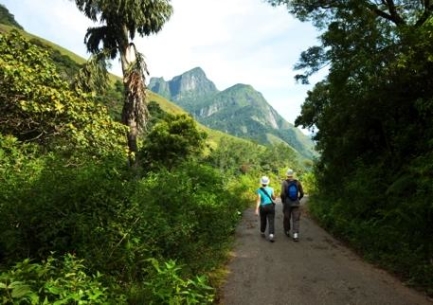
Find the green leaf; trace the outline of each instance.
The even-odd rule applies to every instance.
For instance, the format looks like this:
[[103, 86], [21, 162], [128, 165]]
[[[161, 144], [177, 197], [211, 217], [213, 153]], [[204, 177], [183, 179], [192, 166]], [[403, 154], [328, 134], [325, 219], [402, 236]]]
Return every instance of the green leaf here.
[[11, 294], [13, 298], [18, 298], [16, 299], [22, 298], [29, 295], [33, 293], [30, 286], [28, 285], [23, 284], [18, 286], [17, 286], [13, 289]]

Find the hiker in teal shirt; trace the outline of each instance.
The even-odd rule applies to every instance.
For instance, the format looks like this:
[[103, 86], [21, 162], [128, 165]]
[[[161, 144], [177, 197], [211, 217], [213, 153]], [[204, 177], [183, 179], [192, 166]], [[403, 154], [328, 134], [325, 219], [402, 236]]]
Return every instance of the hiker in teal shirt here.
[[273, 200], [277, 199], [276, 198], [273, 188], [269, 186], [270, 180], [267, 176], [263, 176], [260, 180], [261, 186], [257, 191], [257, 196], [255, 214], [260, 216], [260, 228], [261, 236], [265, 238], [265, 234], [266, 226], [268, 225], [269, 240], [274, 243], [274, 231], [275, 209], [275, 204]]

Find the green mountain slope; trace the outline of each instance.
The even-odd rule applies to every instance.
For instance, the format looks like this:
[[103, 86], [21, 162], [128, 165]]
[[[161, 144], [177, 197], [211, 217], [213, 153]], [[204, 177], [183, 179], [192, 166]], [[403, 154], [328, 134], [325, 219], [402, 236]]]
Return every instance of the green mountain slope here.
[[285, 143], [296, 150], [303, 158], [312, 159], [316, 154], [313, 141], [296, 128], [281, 117], [264, 98], [262, 94], [249, 85], [238, 84], [219, 92], [213, 82], [208, 79], [201, 68], [195, 68], [166, 82], [163, 78], [152, 78], [149, 83], [149, 89], [164, 96], [189, 112], [200, 122], [208, 127], [222, 131], [241, 138], [250, 139], [262, 144]]

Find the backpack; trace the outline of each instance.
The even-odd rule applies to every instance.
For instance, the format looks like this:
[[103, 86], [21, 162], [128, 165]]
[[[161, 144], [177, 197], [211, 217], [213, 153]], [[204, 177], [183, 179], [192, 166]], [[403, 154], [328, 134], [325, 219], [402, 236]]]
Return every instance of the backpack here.
[[286, 190], [286, 195], [291, 201], [295, 201], [298, 200], [298, 185], [297, 180], [293, 180], [291, 181], [287, 181], [288, 183]]

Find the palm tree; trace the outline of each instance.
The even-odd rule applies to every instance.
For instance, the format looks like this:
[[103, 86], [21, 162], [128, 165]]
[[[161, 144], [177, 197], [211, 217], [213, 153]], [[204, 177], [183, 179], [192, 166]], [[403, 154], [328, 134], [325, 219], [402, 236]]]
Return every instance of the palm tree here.
[[89, 52], [93, 54], [107, 54], [107, 59], [114, 59], [119, 55], [122, 69], [125, 94], [122, 115], [122, 121], [128, 128], [127, 137], [128, 143], [130, 164], [137, 164], [136, 155], [138, 150], [137, 137], [144, 128], [147, 121], [146, 92], [145, 79], [147, 70], [143, 55], [138, 52], [132, 42], [137, 33], [142, 37], [159, 32], [172, 13], [173, 9], [169, 0], [75, 0], [78, 9], [93, 21], [102, 25], [89, 28], [85, 36], [85, 43]]

